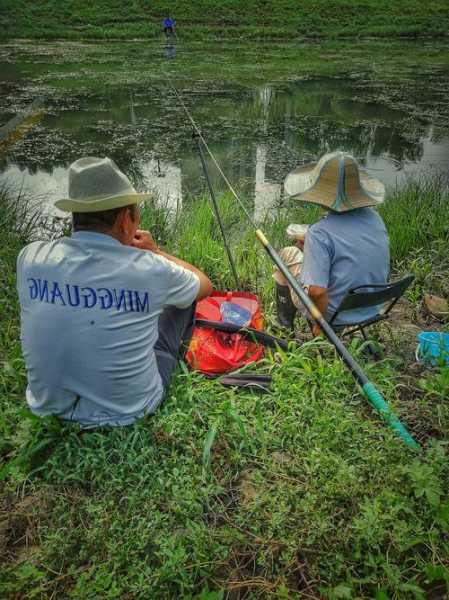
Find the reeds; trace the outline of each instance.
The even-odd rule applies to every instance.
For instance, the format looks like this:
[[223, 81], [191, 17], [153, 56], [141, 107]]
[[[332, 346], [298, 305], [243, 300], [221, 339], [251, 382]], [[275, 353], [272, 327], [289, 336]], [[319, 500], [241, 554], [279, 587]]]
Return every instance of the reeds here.
[[420, 252], [431, 250], [437, 240], [446, 240], [449, 244], [449, 190], [447, 178], [441, 175], [433, 176], [423, 176], [408, 183], [405, 187], [396, 189], [381, 208], [380, 213], [387, 227], [390, 238], [391, 255], [393, 262], [398, 263], [409, 257], [417, 256]]

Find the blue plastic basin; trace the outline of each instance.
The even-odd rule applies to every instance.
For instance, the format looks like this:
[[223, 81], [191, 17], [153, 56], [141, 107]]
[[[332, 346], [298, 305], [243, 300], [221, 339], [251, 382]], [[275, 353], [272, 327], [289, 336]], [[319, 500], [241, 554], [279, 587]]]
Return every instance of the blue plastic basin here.
[[419, 343], [417, 351], [417, 358], [435, 365], [438, 364], [445, 363], [449, 365], [449, 334], [438, 332], [422, 332], [417, 335]]

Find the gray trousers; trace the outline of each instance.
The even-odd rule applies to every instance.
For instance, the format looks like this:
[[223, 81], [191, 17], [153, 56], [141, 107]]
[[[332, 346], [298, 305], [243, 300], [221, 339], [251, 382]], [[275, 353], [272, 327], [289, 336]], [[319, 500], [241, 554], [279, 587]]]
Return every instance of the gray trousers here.
[[172, 375], [178, 361], [183, 358], [187, 350], [192, 336], [194, 325], [195, 303], [185, 309], [181, 309], [171, 306], [166, 307], [159, 318], [158, 327], [159, 334], [154, 349], [158, 368], [164, 388], [168, 387]]

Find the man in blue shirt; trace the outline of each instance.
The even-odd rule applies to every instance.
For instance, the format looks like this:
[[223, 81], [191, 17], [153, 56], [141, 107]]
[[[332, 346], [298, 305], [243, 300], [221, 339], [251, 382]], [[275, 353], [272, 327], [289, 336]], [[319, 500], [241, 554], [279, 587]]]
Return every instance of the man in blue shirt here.
[[53, 414], [64, 420], [77, 421], [84, 427], [128, 425], [146, 414], [153, 413], [161, 402], [179, 357], [190, 338], [193, 326], [194, 302], [210, 294], [212, 288], [208, 277], [195, 267], [161, 250], [147, 231], [139, 230], [139, 202], [148, 198], [151, 194], [138, 194], [127, 178], [110, 159], [86, 157], [73, 163], [69, 170], [69, 198], [55, 202], [59, 209], [73, 212], [73, 235], [51, 242], [34, 242], [22, 249], [17, 262], [17, 282], [21, 311], [21, 342], [28, 374], [27, 401], [32, 412], [41, 416]]
[[174, 28], [175, 22], [168, 14], [164, 19], [163, 23], [164, 29], [164, 33], [167, 35], [172, 35], [174, 32]]
[[[382, 183], [372, 178], [360, 167], [352, 156], [342, 152], [335, 152], [322, 157], [319, 162], [300, 167], [291, 173], [285, 181], [285, 190], [293, 197], [302, 201], [319, 205], [327, 210], [327, 215], [309, 228], [305, 237], [304, 256], [299, 281], [326, 319], [330, 320], [347, 292], [353, 287], [386, 283], [389, 277], [390, 263], [388, 234], [381, 218], [373, 208], [383, 202], [385, 189]], [[380, 306], [344, 312], [334, 321], [335, 325], [361, 321], [377, 314]], [[319, 327], [314, 325], [314, 334], [319, 334]], [[299, 304], [298, 299], [294, 297], [295, 304]]]

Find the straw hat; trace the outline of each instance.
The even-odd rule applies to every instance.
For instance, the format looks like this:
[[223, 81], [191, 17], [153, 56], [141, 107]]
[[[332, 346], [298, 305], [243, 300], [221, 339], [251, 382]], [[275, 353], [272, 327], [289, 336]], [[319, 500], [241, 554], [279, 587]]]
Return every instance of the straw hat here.
[[138, 203], [153, 196], [147, 193], [137, 193], [127, 177], [120, 171], [115, 162], [108, 158], [85, 157], [78, 160], [69, 166], [68, 199], [62, 199], [55, 202], [55, 206], [63, 211], [84, 213], [109, 210]]
[[383, 202], [385, 195], [385, 187], [383, 183], [367, 174], [365, 170], [361, 168], [352, 155], [338, 151], [324, 155], [318, 162], [299, 167], [290, 173], [286, 178], [284, 184], [284, 189], [290, 197], [322, 206], [335, 212], [344, 212], [359, 208], [379, 205]]

